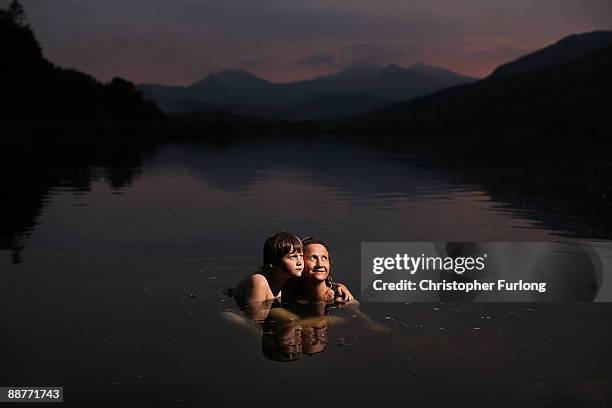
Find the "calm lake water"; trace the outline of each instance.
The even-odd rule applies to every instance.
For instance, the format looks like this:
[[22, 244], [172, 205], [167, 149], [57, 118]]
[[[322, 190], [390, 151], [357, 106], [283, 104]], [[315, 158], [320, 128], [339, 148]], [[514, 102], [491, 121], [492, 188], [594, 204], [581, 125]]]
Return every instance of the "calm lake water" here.
[[[361, 241], [544, 241], [562, 239], [606, 239], [607, 202], [594, 200], [575, 206], [576, 196], [592, 197], [593, 185], [579, 186], [564, 199], [528, 184], [527, 179], [547, 186], [546, 177], [560, 177], [555, 169], [538, 179], [522, 168], [491, 171], [461, 168], [439, 160], [362, 146], [312, 140], [296, 140], [279, 143], [243, 143], [227, 145], [178, 144], [143, 150], [127, 158], [69, 163], [62, 161], [6, 166], [4, 181], [8, 202], [4, 208], [0, 270], [0, 314], [2, 325], [0, 385], [64, 386], [65, 402], [72, 405], [193, 406], [237, 406], [279, 404], [297, 407], [326, 405], [411, 407], [450, 404], [464, 406], [609, 406], [612, 401], [611, 304], [362, 304], [360, 311], [332, 308], [322, 318], [317, 311], [294, 311], [303, 321], [282, 326], [286, 333], [275, 340], [265, 336], [271, 329], [242, 321], [232, 300], [221, 293], [259, 265], [264, 239], [283, 228], [302, 236], [314, 235], [329, 242], [335, 262], [335, 280], [346, 283], [359, 298]], [[270, 360], [269, 345], [276, 340], [289, 342], [297, 324], [314, 338], [310, 350], [289, 363]], [[517, 177], [526, 188], [516, 191]]]

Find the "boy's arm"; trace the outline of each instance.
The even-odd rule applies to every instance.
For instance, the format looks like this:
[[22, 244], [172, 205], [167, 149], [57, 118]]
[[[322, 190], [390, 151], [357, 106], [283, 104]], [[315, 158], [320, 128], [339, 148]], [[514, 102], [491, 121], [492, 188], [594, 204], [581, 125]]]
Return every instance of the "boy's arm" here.
[[266, 300], [266, 301], [246, 303], [241, 309], [245, 314], [249, 318], [257, 322], [262, 322], [266, 320], [270, 311], [273, 300]]
[[257, 274], [249, 275], [237, 285], [233, 292], [233, 295], [238, 305], [255, 302], [261, 302], [273, 297], [267, 281], [264, 276]]
[[234, 296], [237, 303], [245, 314], [250, 318], [257, 321], [262, 321], [266, 319], [273, 301], [272, 294], [266, 279], [261, 275], [257, 274], [253, 274], [244, 279], [236, 288], [234, 292]]

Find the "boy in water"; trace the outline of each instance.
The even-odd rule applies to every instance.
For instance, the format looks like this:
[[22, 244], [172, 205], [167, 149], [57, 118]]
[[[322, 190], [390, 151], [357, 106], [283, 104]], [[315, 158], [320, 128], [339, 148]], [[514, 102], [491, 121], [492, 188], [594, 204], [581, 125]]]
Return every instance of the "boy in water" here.
[[294, 235], [283, 231], [269, 237], [265, 242], [263, 252], [263, 264], [259, 269], [259, 271], [248, 276], [237, 285], [233, 292], [236, 302], [241, 305], [274, 300], [281, 297], [283, 288], [289, 279], [300, 277], [303, 269], [303, 249], [301, 241]]

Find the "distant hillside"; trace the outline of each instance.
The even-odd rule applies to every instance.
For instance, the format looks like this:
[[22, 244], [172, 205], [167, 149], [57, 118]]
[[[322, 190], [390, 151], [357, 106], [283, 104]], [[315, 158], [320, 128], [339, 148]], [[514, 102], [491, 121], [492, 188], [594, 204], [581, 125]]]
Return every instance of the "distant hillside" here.
[[261, 79], [244, 70], [227, 70], [210, 75], [191, 85], [184, 87], [174, 87], [150, 84], [139, 85], [145, 97], [155, 102], [167, 113], [175, 113], [221, 111], [239, 114], [248, 114], [275, 118], [308, 119], [362, 112], [378, 108], [393, 102], [408, 99], [449, 87], [474, 81], [475, 79], [459, 75], [444, 69], [423, 64], [416, 64], [406, 68], [395, 65], [383, 66], [364, 64], [355, 64], [335, 74], [307, 80], [280, 84]]
[[120, 78], [115, 78], [108, 84], [101, 84], [89, 75], [74, 70], [59, 68], [44, 58], [41, 48], [33, 32], [27, 23], [25, 14], [19, 2], [13, 1], [7, 10], [0, 10], [0, 48], [2, 55], [0, 66], [0, 117], [39, 118], [49, 118], [65, 120], [78, 119], [119, 120], [148, 119], [162, 116], [161, 111], [152, 103], [144, 100], [132, 83]]
[[[484, 80], [442, 91], [405, 102], [391, 105], [380, 110], [342, 123], [348, 128], [356, 130], [369, 128], [392, 127], [398, 129], [408, 129], [425, 126], [434, 129], [454, 127], [509, 129], [523, 129], [594, 132], [601, 133], [611, 130], [612, 104], [612, 40], [608, 45], [578, 58], [555, 65], [551, 59], [549, 63], [531, 64], [529, 70], [525, 68], [523, 59], [505, 66], [506, 72], [517, 72], [512, 75], [493, 75]], [[546, 49], [534, 54], [546, 55], [554, 52]], [[572, 41], [578, 40], [581, 36], [572, 36]], [[557, 44], [567, 43], [564, 39]]]
[[522, 57], [512, 62], [500, 66], [489, 76], [492, 78], [501, 78], [523, 73], [536, 71], [544, 68], [561, 65], [589, 54], [608, 45], [612, 44], [612, 31], [596, 31], [588, 33], [570, 35], [564, 38], [552, 45]]

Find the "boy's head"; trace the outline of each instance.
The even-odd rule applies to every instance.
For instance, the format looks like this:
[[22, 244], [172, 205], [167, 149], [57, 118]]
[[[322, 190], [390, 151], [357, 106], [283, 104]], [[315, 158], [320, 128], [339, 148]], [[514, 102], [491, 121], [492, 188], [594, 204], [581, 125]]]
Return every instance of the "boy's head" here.
[[267, 320], [263, 323], [262, 344], [262, 352], [265, 357], [271, 360], [279, 362], [290, 362], [298, 360], [303, 356], [303, 348], [301, 332], [302, 328], [295, 320], [291, 321], [272, 322]]
[[303, 268], [302, 259], [303, 247], [301, 242], [297, 236], [284, 231], [282, 231], [271, 236], [265, 241], [263, 251], [263, 265], [261, 268], [264, 273], [270, 273], [275, 268], [281, 267], [290, 274], [296, 276], [300, 276]]
[[302, 242], [304, 254], [304, 266], [303, 277], [306, 278], [319, 280], [323, 281], [324, 280], [331, 284], [331, 280], [330, 275], [332, 267], [332, 263], [327, 244], [321, 240], [313, 237], [307, 237]]

